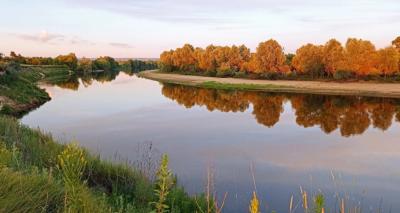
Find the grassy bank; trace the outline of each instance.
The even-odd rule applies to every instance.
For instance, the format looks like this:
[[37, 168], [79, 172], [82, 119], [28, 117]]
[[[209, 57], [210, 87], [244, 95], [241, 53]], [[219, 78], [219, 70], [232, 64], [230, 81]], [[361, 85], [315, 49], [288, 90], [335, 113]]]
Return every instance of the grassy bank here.
[[290, 88], [281, 86], [268, 84], [264, 85], [258, 84], [247, 84], [241, 83], [237, 84], [231, 83], [221, 83], [213, 81], [207, 81], [197, 85], [198, 87], [205, 88], [213, 89], [230, 90], [261, 90], [265, 89], [272, 90], [277, 90], [285, 88]]
[[0, 75], [0, 114], [7, 114], [17, 116], [19, 116], [27, 112], [32, 109], [37, 107], [44, 103], [50, 99], [49, 95], [42, 89], [37, 86], [37, 81], [54, 82], [60, 81], [71, 74], [68, 67], [60, 65], [42, 66], [15, 65], [14, 67], [8, 69], [4, 74]]
[[[159, 197], [153, 190], [160, 190], [159, 181], [153, 182], [140, 171], [127, 164], [115, 164], [102, 160], [97, 156], [91, 154], [85, 150], [73, 145], [63, 145], [57, 142], [49, 135], [22, 125], [14, 118], [0, 116], [0, 212], [56, 212], [72, 210], [71, 212], [150, 212], [159, 201]], [[206, 206], [204, 197], [191, 197], [186, 194], [183, 189], [176, 185], [176, 180], [170, 176], [161, 176], [161, 178], [169, 179], [170, 184], [162, 205], [168, 206], [170, 212], [195, 212]], [[75, 174], [80, 174], [79, 178], [71, 175], [71, 170]], [[160, 172], [157, 176], [160, 180]], [[164, 169], [168, 170], [166, 165]]]
[[168, 83], [207, 88], [230, 90], [247, 90], [271, 92], [282, 92], [333, 95], [360, 96], [375, 97], [400, 98], [400, 88], [397, 84], [393, 83], [363, 82], [341, 82], [319, 81], [302, 81], [298, 80], [294, 81], [284, 80], [266, 80], [252, 79], [230, 78], [226, 78], [203, 76], [185, 75], [177, 73], [168, 73], [157, 71], [145, 71], [138, 74], [141, 77], [167, 83]]

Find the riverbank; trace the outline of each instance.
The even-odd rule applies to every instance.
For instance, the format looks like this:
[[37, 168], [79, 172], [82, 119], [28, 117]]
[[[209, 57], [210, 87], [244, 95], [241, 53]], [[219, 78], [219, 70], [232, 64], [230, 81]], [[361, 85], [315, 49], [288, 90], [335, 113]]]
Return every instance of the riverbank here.
[[357, 82], [346, 82], [312, 81], [301, 81], [295, 80], [291, 81], [287, 80], [257, 80], [233, 78], [223, 78], [199, 76], [185, 75], [169, 73], [163, 73], [156, 70], [140, 72], [139, 76], [149, 79], [156, 80], [161, 82], [178, 84], [191, 86], [221, 89], [229, 89], [248, 90], [274, 92], [308, 93], [313, 94], [336, 95], [351, 95], [362, 96], [381, 97], [400, 98], [400, 84], [394, 83]]
[[29, 111], [36, 108], [51, 99], [47, 92], [37, 86], [37, 82], [57, 82], [63, 79], [67, 76], [71, 75], [71, 71], [65, 66], [60, 65], [48, 66], [40, 66], [22, 65], [17, 67], [12, 71], [6, 73], [0, 76], [0, 114], [6, 114], [16, 116], [20, 116]]

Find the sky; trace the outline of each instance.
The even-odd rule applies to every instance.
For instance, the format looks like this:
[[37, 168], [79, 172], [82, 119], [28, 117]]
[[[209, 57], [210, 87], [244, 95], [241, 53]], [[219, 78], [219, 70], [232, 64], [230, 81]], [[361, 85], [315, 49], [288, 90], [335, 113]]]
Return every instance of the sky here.
[[237, 45], [244, 44], [254, 51], [259, 42], [273, 38], [279, 42], [287, 53], [294, 52], [301, 46], [307, 43], [322, 44], [333, 37], [344, 43], [350, 36], [370, 40], [379, 48], [387, 46], [400, 34], [400, 0], [333, 0], [329, 1], [317, 0], [229, 0], [86, 0], [0, 0], [1, 10], [0, 27], [0, 52], [7, 54], [12, 51], [28, 56], [54, 56], [74, 52], [79, 57], [96, 57], [106, 55], [119, 58], [158, 58], [162, 51], [177, 48], [188, 42], [195, 46], [205, 47], [210, 44], [219, 45]]

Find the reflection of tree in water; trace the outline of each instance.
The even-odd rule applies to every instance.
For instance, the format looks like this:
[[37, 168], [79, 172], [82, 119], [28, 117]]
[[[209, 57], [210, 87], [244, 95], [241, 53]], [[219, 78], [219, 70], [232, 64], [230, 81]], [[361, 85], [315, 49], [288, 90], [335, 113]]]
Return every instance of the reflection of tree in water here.
[[252, 92], [254, 93], [249, 93], [248, 97], [250, 101], [253, 105], [253, 110], [252, 114], [255, 115], [256, 120], [261, 124], [266, 125], [264, 126], [270, 127], [274, 126], [279, 120], [280, 119], [280, 115], [283, 111], [283, 103], [285, 99], [284, 95], [275, 94], [271, 93], [256, 93]]
[[249, 103], [243, 96], [243, 92], [233, 91], [235, 92], [227, 91], [221, 91], [206, 89], [201, 89], [193, 87], [188, 87], [179, 85], [165, 84], [162, 89], [162, 94], [170, 99], [174, 100], [180, 104], [185, 106], [186, 108], [190, 108], [196, 105], [208, 107], [206, 108], [210, 111], [217, 110], [224, 112], [235, 112], [240, 111], [242, 112], [248, 108]]
[[93, 82], [96, 81], [101, 83], [108, 82], [115, 80], [119, 73], [119, 71], [105, 71], [103, 72], [96, 72], [80, 74], [76, 74], [69, 76], [66, 77], [55, 82], [50, 82], [50, 84], [55, 85], [63, 89], [78, 90], [78, 89], [80, 85], [79, 79], [80, 79], [84, 87], [88, 87], [88, 86], [92, 85]]
[[370, 109], [371, 114], [371, 118], [373, 121], [373, 126], [379, 128], [383, 130], [386, 130], [391, 126], [393, 118], [396, 112], [396, 108], [394, 104], [387, 101], [383, 102], [382, 100], [382, 102], [374, 104]]
[[396, 99], [382, 98], [374, 98], [343, 96], [331, 96], [304, 94], [289, 94], [242, 91], [229, 91], [199, 88], [179, 85], [165, 84], [162, 89], [163, 95], [188, 108], [195, 106], [205, 106], [209, 111], [218, 110], [224, 112], [243, 112], [248, 108], [250, 103], [253, 105], [253, 114], [258, 122], [268, 127], [274, 126], [280, 120], [280, 115], [283, 111], [283, 102], [290, 101], [296, 117], [296, 123], [301, 126], [306, 127], [318, 126], [327, 134], [339, 129], [342, 136], [347, 137], [364, 133], [371, 124], [376, 128], [383, 130], [387, 130], [392, 124], [394, 116], [396, 116], [396, 121], [400, 121], [400, 101]]
[[72, 76], [68, 76], [64, 79], [60, 79], [60, 80], [56, 82], [52, 82], [51, 84], [56, 85], [61, 88], [65, 89], [74, 90], [74, 91], [78, 90], [79, 86], [79, 81], [76, 75], [70, 75]]

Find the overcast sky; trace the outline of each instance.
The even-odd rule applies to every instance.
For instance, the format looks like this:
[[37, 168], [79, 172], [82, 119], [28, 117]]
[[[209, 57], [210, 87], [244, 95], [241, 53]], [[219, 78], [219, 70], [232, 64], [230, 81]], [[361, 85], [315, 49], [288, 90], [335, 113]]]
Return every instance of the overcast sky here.
[[78, 56], [94, 57], [105, 55], [116, 57], [158, 57], [163, 50], [179, 47], [186, 43], [204, 47], [210, 44], [223, 45], [244, 44], [254, 50], [259, 42], [272, 38], [278, 40], [287, 52], [294, 52], [297, 48], [306, 43], [322, 44], [331, 38], [335, 38], [344, 43], [349, 36], [371, 40], [378, 47], [388, 46], [393, 39], [400, 35], [400, 0], [333, 0], [329, 1], [317, 0], [302, 1], [294, 0], [133, 0], [0, 0], [1, 9], [0, 28], [0, 51], [7, 54], [12, 50], [27, 56], [54, 56], [71, 52], [75, 52]]

